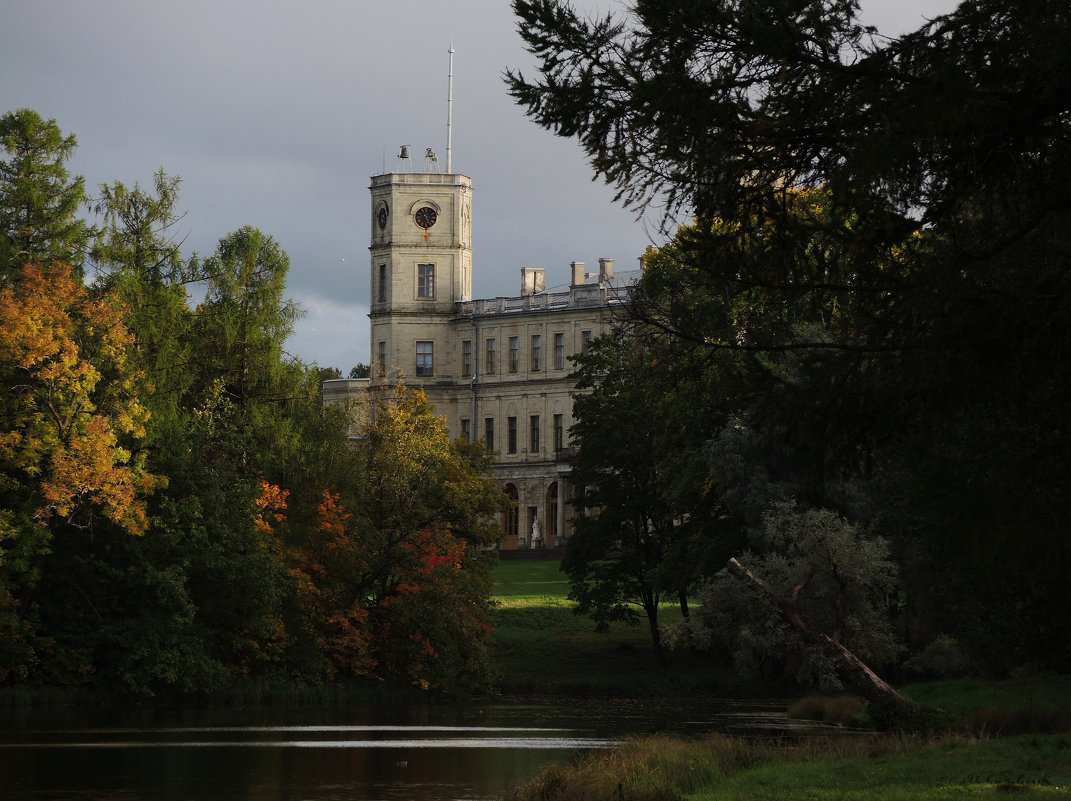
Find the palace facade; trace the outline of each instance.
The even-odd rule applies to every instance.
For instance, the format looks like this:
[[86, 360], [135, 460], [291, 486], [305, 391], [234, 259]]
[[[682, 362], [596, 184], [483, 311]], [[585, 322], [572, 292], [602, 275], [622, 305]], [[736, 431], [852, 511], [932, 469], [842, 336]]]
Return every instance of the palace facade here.
[[569, 428], [572, 423], [571, 355], [585, 351], [590, 341], [611, 329], [614, 312], [626, 302], [628, 289], [638, 272], [614, 273], [614, 261], [603, 257], [591, 274], [583, 261], [569, 264], [568, 282], [547, 288], [544, 269], [521, 268], [518, 296], [472, 299], [472, 182], [466, 175], [395, 172], [372, 177], [370, 189], [371, 379], [335, 379], [324, 383], [324, 403], [342, 403], [366, 393], [372, 381], [398, 381], [421, 388], [447, 422], [452, 436], [484, 440], [497, 454], [495, 473], [513, 507], [502, 519], [506, 549], [563, 546], [570, 533]]

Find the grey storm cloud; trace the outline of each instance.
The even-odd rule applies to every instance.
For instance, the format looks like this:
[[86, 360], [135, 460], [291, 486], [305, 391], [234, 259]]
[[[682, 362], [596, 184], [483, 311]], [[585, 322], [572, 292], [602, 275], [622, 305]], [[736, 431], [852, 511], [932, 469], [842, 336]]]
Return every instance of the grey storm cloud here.
[[[507, 67], [529, 67], [507, 0], [417, 0], [405, 3], [323, 0], [299, 3], [240, 0], [157, 3], [140, 0], [6, 2], [0, 20], [0, 112], [29, 106], [79, 138], [72, 171], [85, 177], [90, 190], [115, 180], [148, 186], [156, 169], [181, 177], [182, 238], [185, 255], [211, 253], [220, 238], [248, 223], [273, 236], [290, 255], [289, 294], [307, 310], [288, 347], [301, 360], [343, 368], [368, 359], [367, 189], [370, 176], [395, 168], [399, 145], [411, 145], [419, 163], [426, 147], [434, 148], [445, 166], [448, 48], [454, 47], [453, 169], [474, 179], [474, 291], [477, 297], [517, 293], [521, 266], [546, 267], [549, 284], [566, 280], [568, 262], [613, 257], [623, 266], [659, 240], [655, 225], [612, 203], [613, 190], [591, 180], [591, 172], [575, 142], [558, 139], [529, 122], [507, 96], [501, 76]], [[893, 34], [952, 7], [950, 2], [868, 0], [863, 6], [868, 20]], [[621, 2], [588, 0], [573, 5], [591, 12], [621, 9]]]

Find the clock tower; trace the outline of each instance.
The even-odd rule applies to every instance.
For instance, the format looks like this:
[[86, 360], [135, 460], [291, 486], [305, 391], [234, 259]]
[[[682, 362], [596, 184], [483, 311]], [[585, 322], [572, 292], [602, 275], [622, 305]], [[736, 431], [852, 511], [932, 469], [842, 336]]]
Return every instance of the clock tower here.
[[407, 383], [438, 383], [456, 378], [450, 373], [456, 363], [449, 333], [457, 302], [472, 300], [471, 178], [458, 174], [394, 172], [375, 176], [371, 180], [370, 246], [372, 378], [404, 376]]

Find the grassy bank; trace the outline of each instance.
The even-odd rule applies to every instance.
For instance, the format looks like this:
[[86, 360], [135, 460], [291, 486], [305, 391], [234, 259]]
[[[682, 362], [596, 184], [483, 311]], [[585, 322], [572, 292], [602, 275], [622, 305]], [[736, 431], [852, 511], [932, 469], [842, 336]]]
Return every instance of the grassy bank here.
[[716, 737], [699, 743], [652, 737], [631, 741], [617, 750], [589, 757], [574, 765], [549, 767], [531, 783], [509, 795], [510, 801], [580, 801], [584, 799], [619, 799], [630, 801], [714, 801], [807, 799], [811, 801], [891, 801], [903, 799], [1000, 798], [1011, 792], [1016, 799], [1071, 798], [1071, 738], [1065, 735], [983, 740], [951, 737], [927, 743], [887, 737], [872, 737], [832, 742], [812, 742], [795, 748]]

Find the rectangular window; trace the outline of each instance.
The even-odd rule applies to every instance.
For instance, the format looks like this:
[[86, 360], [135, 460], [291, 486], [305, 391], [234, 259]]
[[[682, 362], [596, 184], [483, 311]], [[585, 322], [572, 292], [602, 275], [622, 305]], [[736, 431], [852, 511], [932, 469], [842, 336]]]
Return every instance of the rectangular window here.
[[386, 347], [386, 341], [379, 341], [377, 348], [377, 377], [385, 377]]
[[379, 269], [378, 302], [386, 302], [386, 271], [387, 269], [385, 264], [380, 264]]
[[517, 417], [507, 417], [507, 452], [514, 455], [517, 451]]
[[460, 423], [461, 429], [461, 438], [466, 441], [471, 441], [471, 423], [469, 419], [461, 419]]
[[509, 373], [515, 373], [518, 371], [519, 351], [519, 342], [518, 337], [509, 337]]
[[563, 450], [564, 444], [564, 416], [561, 414], [555, 414], [553, 418], [553, 425], [554, 447], [556, 452]]
[[485, 418], [485, 425], [484, 438], [486, 447], [491, 450], [494, 450], [495, 446], [495, 421], [493, 417]]
[[473, 364], [472, 341], [466, 340], [462, 342], [462, 358], [461, 373], [463, 377], [471, 376], [473, 372]]
[[432, 376], [434, 373], [434, 343], [430, 341], [416, 341], [416, 376]]
[[540, 448], [540, 420], [539, 415], [530, 415], [530, 453], [538, 453]]
[[561, 370], [565, 368], [565, 338], [564, 333], [559, 332], [554, 334], [554, 369]]
[[541, 370], [541, 335], [536, 334], [531, 337], [531, 370], [537, 372]]
[[590, 347], [592, 340], [592, 332], [589, 330], [581, 332], [581, 353], [586, 356], [590, 351]]
[[435, 298], [435, 264], [418, 264], [418, 270], [417, 293], [418, 298]]
[[497, 365], [496, 346], [496, 342], [495, 338], [488, 338], [486, 341], [486, 373], [492, 375], [496, 373]]

